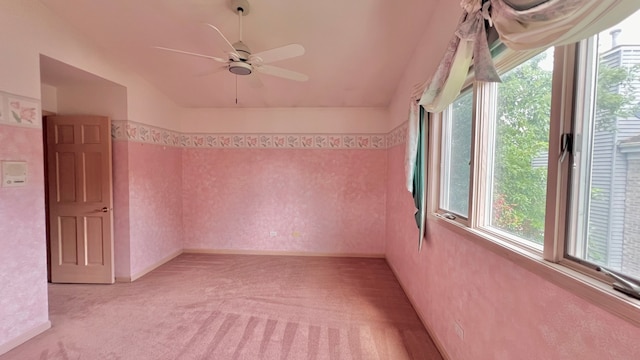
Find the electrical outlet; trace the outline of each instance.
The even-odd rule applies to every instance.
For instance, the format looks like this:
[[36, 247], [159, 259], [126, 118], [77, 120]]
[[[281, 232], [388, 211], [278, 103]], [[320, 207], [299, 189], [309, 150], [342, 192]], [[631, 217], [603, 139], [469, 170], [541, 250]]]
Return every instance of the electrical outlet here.
[[301, 233], [298, 231], [293, 231], [292, 234], [293, 237], [296, 238], [301, 236]]
[[454, 330], [457, 336], [462, 340], [464, 340], [464, 331], [461, 325], [456, 321], [454, 321]]
[[275, 231], [270, 231], [269, 235], [271, 236], [269, 237], [275, 237], [277, 236], [277, 232]]

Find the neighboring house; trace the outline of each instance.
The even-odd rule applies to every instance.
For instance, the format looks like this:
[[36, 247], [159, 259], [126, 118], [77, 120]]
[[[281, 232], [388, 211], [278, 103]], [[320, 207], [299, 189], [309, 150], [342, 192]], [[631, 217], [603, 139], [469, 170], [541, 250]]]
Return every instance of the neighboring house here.
[[[622, 256], [626, 250], [624, 236], [627, 227], [634, 226], [633, 221], [626, 221], [625, 212], [625, 200], [629, 194], [627, 180], [630, 172], [626, 154], [620, 151], [620, 144], [640, 133], [640, 121], [636, 116], [627, 118], [617, 118], [613, 127], [614, 131], [602, 130], [596, 130], [594, 134], [591, 181], [591, 197], [589, 209], [589, 239], [587, 253], [588, 259], [605, 265], [613, 269], [622, 269], [626, 258], [627, 263], [630, 258]], [[601, 66], [618, 67], [630, 67], [640, 64], [640, 46], [632, 45], [618, 45], [600, 55]]]
[[[636, 199], [640, 194], [627, 189], [637, 189], [640, 184], [640, 117], [616, 118], [611, 131], [607, 130], [597, 129], [594, 134], [591, 163], [587, 165], [592, 169], [590, 176], [591, 197], [589, 201], [588, 226], [588, 243], [583, 256], [589, 260], [625, 273], [640, 275], [640, 223], [637, 219], [637, 215], [640, 210], [640, 199]], [[640, 45], [617, 45], [600, 55], [600, 64], [614, 68], [623, 66], [628, 68], [640, 64]], [[531, 160], [532, 168], [546, 167], [548, 163], [548, 151], [544, 151]], [[640, 83], [636, 83], [636, 99], [640, 98]], [[612, 92], [620, 91], [614, 88]]]
[[[628, 274], [640, 274], [640, 221], [638, 221], [638, 214], [640, 211], [640, 192], [636, 191], [628, 191], [626, 195], [624, 210], [625, 212], [623, 234], [623, 243], [622, 272]], [[626, 177], [626, 183], [627, 189], [640, 189], [640, 134], [620, 143], [619, 150], [626, 159], [627, 170]]]

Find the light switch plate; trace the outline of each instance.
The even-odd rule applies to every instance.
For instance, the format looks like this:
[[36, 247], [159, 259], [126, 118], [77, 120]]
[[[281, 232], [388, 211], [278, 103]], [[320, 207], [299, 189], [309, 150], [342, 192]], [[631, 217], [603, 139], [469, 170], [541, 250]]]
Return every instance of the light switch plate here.
[[21, 161], [2, 161], [2, 187], [18, 187], [25, 186], [27, 182], [27, 162]]

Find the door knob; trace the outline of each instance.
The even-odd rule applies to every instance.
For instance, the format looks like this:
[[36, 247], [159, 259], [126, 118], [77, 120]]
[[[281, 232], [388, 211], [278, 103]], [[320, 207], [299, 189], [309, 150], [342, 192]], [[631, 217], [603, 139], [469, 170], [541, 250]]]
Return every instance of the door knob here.
[[104, 207], [100, 210], [104, 213], [106, 213], [110, 210], [106, 207]]

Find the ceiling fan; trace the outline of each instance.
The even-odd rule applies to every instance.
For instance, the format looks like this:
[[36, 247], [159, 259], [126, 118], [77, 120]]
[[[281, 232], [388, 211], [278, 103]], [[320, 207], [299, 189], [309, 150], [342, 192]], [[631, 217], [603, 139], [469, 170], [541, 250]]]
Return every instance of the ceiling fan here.
[[[304, 74], [278, 67], [269, 64], [275, 62], [300, 56], [304, 54], [305, 50], [303, 46], [298, 44], [292, 44], [268, 50], [253, 54], [249, 48], [242, 40], [242, 17], [248, 15], [250, 10], [249, 4], [247, 0], [230, 0], [231, 9], [238, 14], [239, 24], [239, 41], [232, 44], [215, 25], [208, 24], [206, 25], [216, 31], [228, 46], [226, 53], [228, 58], [223, 58], [176, 49], [157, 46], [155, 48], [162, 50], [209, 59], [224, 64], [210, 73], [214, 73], [226, 69], [231, 73], [236, 75], [245, 76], [250, 75], [255, 72], [296, 81], [308, 81], [308, 76]], [[254, 78], [259, 84], [259, 79]]]

